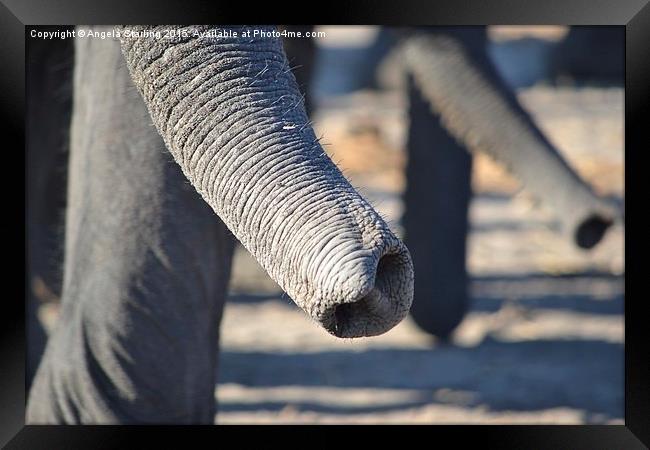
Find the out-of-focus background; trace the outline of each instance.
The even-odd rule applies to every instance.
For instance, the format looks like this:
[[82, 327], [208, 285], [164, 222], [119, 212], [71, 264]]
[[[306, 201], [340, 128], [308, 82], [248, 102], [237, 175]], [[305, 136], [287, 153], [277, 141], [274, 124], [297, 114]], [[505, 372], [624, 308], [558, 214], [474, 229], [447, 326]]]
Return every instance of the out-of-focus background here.
[[[221, 327], [220, 382], [214, 391], [219, 403], [218, 423], [623, 423], [624, 398], [623, 356], [624, 228], [618, 223], [592, 252], [579, 249], [561, 233], [552, 212], [534, 202], [515, 179], [486, 155], [474, 159], [468, 262], [471, 279], [472, 307], [449, 343], [441, 343], [415, 326], [410, 317], [382, 337], [343, 340], [330, 336], [298, 309], [241, 246], [236, 249], [230, 296]], [[313, 120], [327, 152], [359, 190], [401, 235], [402, 193], [405, 185], [407, 96], [398, 53], [391, 50], [378, 27], [316, 27], [326, 35], [317, 39], [318, 55], [311, 91], [315, 105]], [[550, 55], [568, 35], [568, 27], [490, 27], [490, 55], [546, 135], [599, 194], [620, 200], [624, 197], [623, 96], [622, 74], [608, 74], [606, 84], [558, 71]], [[51, 327], [56, 317], [56, 302], [45, 302], [40, 310], [40, 318]], [[601, 61], [603, 56], [588, 51], [565, 55], [568, 61]], [[622, 52], [623, 40], [610, 42]]]
[[[217, 423], [623, 423], [623, 306], [623, 228], [617, 225], [592, 252], [580, 251], [564, 236], [558, 234], [553, 213], [533, 203], [517, 182], [487, 156], [475, 158], [468, 259], [471, 276], [472, 307], [450, 344], [442, 345], [416, 327], [409, 318], [382, 337], [347, 340], [336, 339], [317, 327], [285, 296], [241, 247], [236, 252], [231, 288], [232, 294], [226, 306], [221, 335], [220, 381], [216, 391], [219, 404]], [[406, 96], [397, 53], [383, 50], [378, 27], [317, 27], [326, 34], [320, 39], [315, 78], [310, 88], [316, 104], [313, 120], [330, 156], [400, 234], [401, 194], [404, 187]], [[566, 27], [509, 27], [491, 27], [491, 56], [548, 137], [601, 195], [623, 197], [623, 85], [584, 83], [559, 73], [549, 83], [548, 53], [569, 33]], [[376, 76], [368, 59], [379, 53]]]

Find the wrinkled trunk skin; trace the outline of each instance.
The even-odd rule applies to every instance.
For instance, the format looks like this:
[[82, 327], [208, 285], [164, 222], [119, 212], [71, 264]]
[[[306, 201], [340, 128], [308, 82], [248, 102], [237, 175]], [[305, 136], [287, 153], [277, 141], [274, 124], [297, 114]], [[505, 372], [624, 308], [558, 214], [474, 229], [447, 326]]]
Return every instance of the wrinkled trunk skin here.
[[189, 37], [155, 40], [133, 37], [133, 31], [155, 30], [166, 31], [167, 27], [118, 27], [122, 34], [122, 49], [135, 84], [142, 95], [156, 127], [187, 178], [233, 233], [296, 303], [333, 335], [341, 337], [373, 336], [383, 333], [401, 321], [408, 312], [412, 300], [413, 270], [408, 250], [369, 204], [358, 194], [324, 152], [308, 122], [296, 83], [278, 38], [218, 37], [210, 26], [182, 27]]
[[215, 411], [214, 391], [216, 380], [219, 323], [227, 287], [233, 243], [231, 234], [190, 185], [167, 151], [127, 71], [118, 41], [98, 39], [80, 39], [75, 42], [74, 104], [70, 157], [62, 308], [57, 326], [50, 339], [29, 396], [27, 411], [28, 423], [213, 423]]
[[230, 271], [234, 234], [307, 314], [335, 335], [343, 337], [369, 336], [385, 332], [406, 316], [412, 300], [413, 271], [409, 253], [374, 210], [361, 198], [324, 153], [307, 122], [301, 98], [278, 39], [183, 38], [174, 40], [123, 37], [122, 42], [100, 39], [76, 40], [72, 136], [69, 175], [62, 310], [29, 394], [27, 418], [28, 423], [212, 423], [214, 418], [218, 329]]
[[565, 230], [570, 233], [577, 246], [589, 249], [598, 243], [617, 215], [613, 207], [597, 197], [590, 188], [563, 159], [558, 151], [544, 136], [518, 102], [513, 92], [505, 85], [488, 59], [485, 49], [486, 37], [485, 27], [445, 27], [416, 32], [404, 42], [404, 56], [408, 68], [413, 74], [416, 83], [430, 103], [433, 111], [441, 116], [446, 128], [472, 152], [483, 151], [502, 163], [523, 182], [526, 188], [556, 212]]
[[405, 210], [402, 220], [405, 232], [405, 242], [409, 249], [418, 274], [417, 282], [414, 287], [414, 299], [410, 312], [411, 316], [420, 328], [441, 339], [446, 339], [461, 321], [468, 307], [468, 276], [466, 266], [466, 242], [469, 229], [468, 212], [472, 194], [471, 187], [472, 155], [444, 128], [439, 116], [433, 114], [427, 101], [410, 79], [408, 84], [409, 94], [408, 125], [406, 180], [404, 199]]
[[37, 316], [39, 305], [46, 301], [55, 301], [60, 297], [63, 249], [60, 244], [62, 240], [65, 205], [68, 134], [71, 115], [72, 89], [73, 45], [71, 40], [46, 41], [38, 39], [28, 39], [27, 44], [27, 90], [26, 131], [27, 195], [26, 202], [28, 243], [27, 248], [28, 291], [26, 302], [27, 347], [26, 370], [26, 386], [28, 391], [44, 349], [47, 338], [44, 328]]

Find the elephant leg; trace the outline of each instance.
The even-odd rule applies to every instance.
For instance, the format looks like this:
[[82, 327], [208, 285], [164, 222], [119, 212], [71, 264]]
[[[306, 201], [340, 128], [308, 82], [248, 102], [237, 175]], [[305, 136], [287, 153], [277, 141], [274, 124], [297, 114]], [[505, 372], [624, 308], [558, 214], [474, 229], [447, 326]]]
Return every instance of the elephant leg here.
[[32, 423], [213, 423], [215, 411], [214, 391], [216, 383], [219, 323], [228, 283], [233, 245], [232, 235], [190, 185], [156, 131], [140, 94], [133, 84], [117, 41], [106, 39], [76, 40], [73, 111], [66, 225], [65, 260], [61, 316], [40, 364], [28, 401], [27, 420]]
[[51, 40], [31, 39], [27, 41], [27, 79], [26, 132], [27, 194], [26, 204], [27, 220], [27, 256], [28, 290], [26, 300], [27, 347], [26, 370], [26, 389], [30, 388], [35, 372], [44, 350], [47, 338], [44, 328], [37, 316], [41, 302], [55, 300], [60, 297], [62, 265], [63, 219], [65, 208], [68, 135], [71, 115], [72, 89], [73, 44], [71, 40]]
[[414, 265], [417, 270], [411, 316], [420, 328], [444, 340], [461, 321], [468, 306], [466, 258], [466, 238], [468, 230], [468, 209], [471, 197], [471, 179], [472, 157], [448, 132], [442, 124], [440, 118], [432, 113], [428, 103], [411, 80], [409, 80], [409, 122], [407, 146], [408, 160], [406, 171], [407, 184], [404, 196], [405, 210], [403, 221], [405, 232], [405, 242], [411, 253]]

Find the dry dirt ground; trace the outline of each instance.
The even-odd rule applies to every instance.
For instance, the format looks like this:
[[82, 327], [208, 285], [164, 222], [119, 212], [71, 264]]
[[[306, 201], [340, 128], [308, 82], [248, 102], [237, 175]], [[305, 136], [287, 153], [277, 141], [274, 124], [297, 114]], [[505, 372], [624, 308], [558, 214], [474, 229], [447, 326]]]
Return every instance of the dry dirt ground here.
[[[472, 227], [468, 250], [473, 307], [450, 344], [442, 345], [418, 330], [409, 318], [382, 337], [341, 341], [329, 335], [300, 312], [241, 247], [236, 252], [231, 295], [226, 307], [221, 332], [220, 381], [215, 392], [219, 403], [218, 423], [623, 423], [623, 317], [624, 229], [618, 223], [598, 248], [588, 253], [574, 248], [559, 231], [550, 210], [534, 203], [501, 168], [482, 155], [476, 159], [473, 183], [476, 194], [470, 212]], [[317, 129], [324, 134], [327, 152], [400, 234], [404, 125], [404, 99], [396, 92], [383, 94], [361, 93], [327, 102], [315, 118]], [[521, 91], [520, 97], [550, 137], [575, 167], [604, 195], [623, 198], [623, 90], [619, 88], [557, 88], [537, 87]]]
[[[385, 335], [373, 338], [344, 340], [334, 338], [305, 316], [240, 246], [236, 252], [230, 295], [222, 323], [219, 383], [214, 392], [219, 404], [218, 423], [621, 423], [623, 418], [624, 385], [623, 370], [624, 228], [618, 223], [597, 248], [589, 253], [574, 248], [566, 236], [560, 234], [554, 217], [544, 205], [536, 205], [512, 178], [486, 156], [475, 158], [468, 258], [473, 306], [450, 344], [443, 345], [416, 328], [409, 318]], [[313, 119], [328, 152], [348, 177], [400, 234], [401, 194], [404, 187], [404, 98], [396, 90], [380, 94], [363, 92], [326, 101]], [[623, 90], [619, 88], [552, 88], [540, 86], [520, 91], [520, 98], [565, 157], [604, 195], [622, 200], [624, 187], [623, 146]], [[39, 315], [49, 329], [56, 320], [56, 302], [43, 305]]]

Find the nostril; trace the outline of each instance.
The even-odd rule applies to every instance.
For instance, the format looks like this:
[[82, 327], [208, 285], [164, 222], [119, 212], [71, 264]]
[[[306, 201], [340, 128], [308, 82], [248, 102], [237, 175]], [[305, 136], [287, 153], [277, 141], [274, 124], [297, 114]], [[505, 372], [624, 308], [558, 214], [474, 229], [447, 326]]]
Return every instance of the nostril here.
[[582, 222], [576, 230], [575, 237], [576, 242], [579, 247], [585, 249], [590, 249], [596, 245], [602, 238], [607, 230], [612, 225], [613, 221], [598, 215], [592, 215]]
[[400, 283], [400, 277], [395, 277], [404, 270], [409, 269], [410, 271], [410, 267], [406, 267], [406, 265], [410, 265], [410, 258], [408, 258], [406, 248], [403, 252], [395, 254], [387, 254], [381, 257], [378, 263], [375, 281], [375, 285], [378, 285], [385, 289], [391, 289], [391, 283]]
[[355, 314], [355, 309], [359, 308], [359, 303], [363, 304], [365, 301], [364, 297], [360, 302], [350, 303], [340, 305], [335, 307], [334, 314], [337, 326], [338, 327], [345, 322], [350, 321]]
[[396, 253], [386, 254], [378, 261], [372, 287], [352, 301], [336, 305], [333, 309], [331, 325], [328, 327], [329, 331], [339, 337], [352, 337], [371, 336], [381, 334], [389, 330], [403, 319], [410, 308], [412, 297], [412, 268], [408, 251], [403, 247]]

